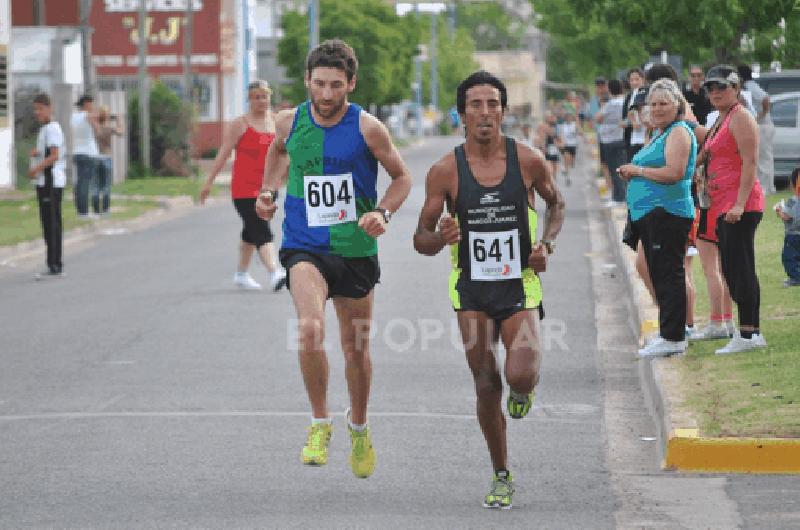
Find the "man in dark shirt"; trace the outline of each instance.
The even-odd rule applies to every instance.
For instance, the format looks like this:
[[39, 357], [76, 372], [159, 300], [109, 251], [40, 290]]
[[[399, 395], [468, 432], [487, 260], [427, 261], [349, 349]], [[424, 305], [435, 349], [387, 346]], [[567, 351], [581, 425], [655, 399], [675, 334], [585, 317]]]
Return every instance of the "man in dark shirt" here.
[[706, 91], [703, 87], [704, 75], [703, 69], [700, 66], [692, 65], [689, 70], [690, 80], [690, 88], [684, 91], [684, 96], [690, 105], [694, 114], [701, 125], [704, 125], [708, 114], [713, 110]]

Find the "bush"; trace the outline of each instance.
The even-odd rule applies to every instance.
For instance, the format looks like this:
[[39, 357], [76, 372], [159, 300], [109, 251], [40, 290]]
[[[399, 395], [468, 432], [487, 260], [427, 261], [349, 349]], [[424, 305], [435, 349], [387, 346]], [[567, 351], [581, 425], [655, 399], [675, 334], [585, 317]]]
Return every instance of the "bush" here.
[[27, 172], [29, 168], [29, 152], [35, 147], [38, 131], [41, 125], [36, 121], [33, 111], [33, 99], [40, 92], [37, 88], [25, 87], [14, 91], [14, 143], [16, 159], [16, 187], [21, 190], [30, 188]]
[[[151, 175], [159, 175], [176, 174], [175, 160], [185, 158], [187, 134], [192, 125], [193, 111], [190, 105], [184, 102], [170, 89], [156, 80], [150, 91], [150, 158], [151, 172], [145, 172], [140, 163], [131, 163], [129, 175], [131, 178], [144, 177]], [[128, 110], [130, 132], [129, 136], [130, 142], [129, 151], [132, 162], [141, 160], [139, 145], [139, 102], [137, 93], [133, 93], [129, 101]], [[183, 171], [177, 170], [182, 174], [190, 174], [186, 167]]]

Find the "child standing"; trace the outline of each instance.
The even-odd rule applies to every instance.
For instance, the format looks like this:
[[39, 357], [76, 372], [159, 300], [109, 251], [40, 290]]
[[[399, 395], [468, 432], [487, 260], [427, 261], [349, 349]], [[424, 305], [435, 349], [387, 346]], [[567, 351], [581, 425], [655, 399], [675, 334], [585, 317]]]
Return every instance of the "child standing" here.
[[791, 175], [791, 187], [796, 195], [775, 205], [775, 210], [778, 217], [784, 221], [785, 229], [784, 247], [782, 253], [782, 262], [788, 277], [784, 282], [784, 287], [800, 286], [800, 186], [798, 179], [800, 168], [796, 168]]
[[62, 223], [61, 206], [63, 191], [66, 181], [64, 151], [64, 137], [60, 125], [52, 119], [52, 107], [50, 97], [43, 93], [36, 96], [33, 101], [34, 118], [42, 125], [38, 133], [36, 147], [31, 151], [32, 162], [28, 174], [29, 178], [36, 180], [36, 190], [40, 215], [47, 252], [46, 259], [47, 269], [36, 277], [40, 278], [50, 276], [58, 277], [63, 274], [62, 253]]

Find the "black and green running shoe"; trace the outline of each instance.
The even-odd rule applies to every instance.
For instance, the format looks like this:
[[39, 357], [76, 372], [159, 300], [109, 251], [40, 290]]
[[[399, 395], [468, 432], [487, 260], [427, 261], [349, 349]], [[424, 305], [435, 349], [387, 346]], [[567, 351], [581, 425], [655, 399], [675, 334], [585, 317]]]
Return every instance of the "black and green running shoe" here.
[[510, 390], [507, 400], [507, 408], [510, 417], [514, 419], [520, 419], [525, 417], [531, 409], [534, 399], [534, 391], [532, 390], [528, 395], [520, 395]]
[[496, 509], [510, 509], [512, 506], [512, 497], [514, 493], [513, 480], [510, 472], [506, 471], [500, 471], [495, 473], [491, 486], [490, 492], [485, 497], [483, 505], [485, 508]]

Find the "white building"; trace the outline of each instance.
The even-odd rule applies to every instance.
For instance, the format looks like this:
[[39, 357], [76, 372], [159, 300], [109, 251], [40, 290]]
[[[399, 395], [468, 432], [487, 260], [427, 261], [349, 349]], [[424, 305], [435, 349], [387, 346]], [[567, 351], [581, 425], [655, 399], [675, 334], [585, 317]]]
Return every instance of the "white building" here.
[[0, 0], [0, 188], [10, 188], [14, 186], [15, 164], [15, 155], [13, 137], [14, 124], [11, 91], [10, 45], [11, 35], [11, 13], [9, 0]]

